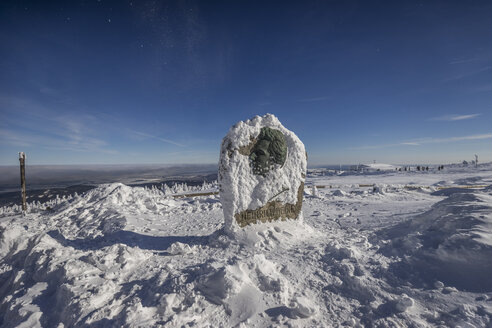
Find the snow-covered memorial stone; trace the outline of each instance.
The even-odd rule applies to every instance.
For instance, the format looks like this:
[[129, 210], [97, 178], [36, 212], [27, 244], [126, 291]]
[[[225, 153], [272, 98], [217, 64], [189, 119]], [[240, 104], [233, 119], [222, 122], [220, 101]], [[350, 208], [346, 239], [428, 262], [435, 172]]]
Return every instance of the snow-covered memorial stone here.
[[307, 163], [307, 156], [304, 145], [294, 133], [285, 128], [273, 114], [267, 114], [261, 117], [257, 116], [250, 120], [239, 122], [232, 127], [222, 141], [218, 173], [220, 196], [224, 214], [226, 231], [232, 232], [251, 224], [280, 220], [301, 218], [302, 214], [301, 209], [302, 204]]

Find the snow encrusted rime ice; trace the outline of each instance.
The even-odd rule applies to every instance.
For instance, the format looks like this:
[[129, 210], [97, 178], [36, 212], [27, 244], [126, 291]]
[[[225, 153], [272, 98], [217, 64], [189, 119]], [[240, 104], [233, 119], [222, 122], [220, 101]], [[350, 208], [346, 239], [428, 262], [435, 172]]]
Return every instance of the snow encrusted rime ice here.
[[[304, 182], [307, 165], [306, 151], [304, 145], [294, 133], [285, 128], [273, 114], [267, 114], [261, 117], [256, 115], [253, 119], [239, 122], [232, 127], [222, 141], [219, 165], [219, 189], [221, 202], [223, 206], [226, 231], [231, 232], [236, 231], [239, 227], [233, 215], [243, 211], [257, 209], [273, 199], [282, 203], [296, 204], [298, 200], [298, 190]], [[264, 127], [275, 129], [283, 133], [288, 151], [285, 163], [268, 172], [265, 176], [254, 174], [250, 164], [249, 156], [240, 153], [240, 149], [249, 146]]]

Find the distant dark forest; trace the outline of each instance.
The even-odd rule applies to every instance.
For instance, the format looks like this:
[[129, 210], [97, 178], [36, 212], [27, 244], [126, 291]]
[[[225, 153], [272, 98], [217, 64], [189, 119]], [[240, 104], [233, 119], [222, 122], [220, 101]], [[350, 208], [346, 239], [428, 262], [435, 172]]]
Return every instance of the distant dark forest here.
[[[217, 165], [170, 165], [166, 166], [160, 165], [101, 165], [79, 166], [34, 166], [26, 166], [27, 202], [39, 201], [44, 202], [56, 196], [62, 197], [72, 195], [76, 192], [80, 194], [89, 190], [100, 184], [119, 182], [133, 186], [145, 186], [150, 187], [154, 185], [159, 186], [163, 184], [172, 185], [176, 183], [186, 183], [190, 185], [199, 185], [205, 181], [209, 182], [217, 179]], [[0, 166], [0, 206], [10, 206], [14, 204], [20, 204], [20, 186], [19, 167], [13, 166]]]

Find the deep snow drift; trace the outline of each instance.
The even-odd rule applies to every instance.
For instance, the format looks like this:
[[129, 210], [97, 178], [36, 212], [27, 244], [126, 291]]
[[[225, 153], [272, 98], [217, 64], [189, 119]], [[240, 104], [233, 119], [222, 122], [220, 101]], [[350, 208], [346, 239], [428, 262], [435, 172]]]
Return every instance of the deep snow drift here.
[[[24, 217], [14, 208], [0, 208], [0, 323], [2, 327], [24, 326], [65, 327], [74, 326], [259, 327], [280, 326], [303, 327], [369, 326], [390, 327], [486, 327], [492, 324], [492, 166], [485, 164], [478, 167], [457, 167], [438, 172], [382, 172], [367, 174], [308, 174], [303, 207], [304, 222], [290, 221], [248, 226], [233, 240], [222, 232], [223, 218], [221, 204], [216, 195], [175, 198], [169, 192], [115, 184], [103, 185], [84, 194], [52, 203], [50, 211], [34, 205]], [[439, 189], [453, 184], [462, 188]], [[463, 188], [480, 184], [479, 188]]]

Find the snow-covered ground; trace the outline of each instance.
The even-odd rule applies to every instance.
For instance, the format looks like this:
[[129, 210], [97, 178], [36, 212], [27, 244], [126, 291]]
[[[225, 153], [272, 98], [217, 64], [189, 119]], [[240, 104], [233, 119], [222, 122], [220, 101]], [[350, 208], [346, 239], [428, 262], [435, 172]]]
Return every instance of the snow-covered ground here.
[[[233, 239], [222, 232], [223, 218], [221, 205], [217, 195], [178, 198], [156, 189], [132, 188], [119, 183], [103, 185], [84, 194], [57, 201], [49, 211], [34, 205], [23, 217], [16, 208], [0, 208], [0, 326], [5, 327], [70, 327], [75, 326], [126, 327], [341, 327], [492, 327], [492, 164], [485, 164], [478, 167], [448, 167], [443, 171], [427, 171], [326, 174], [321, 169], [308, 174], [303, 207], [304, 221], [286, 221], [247, 227]], [[462, 186], [458, 188], [439, 188], [444, 186]]]

